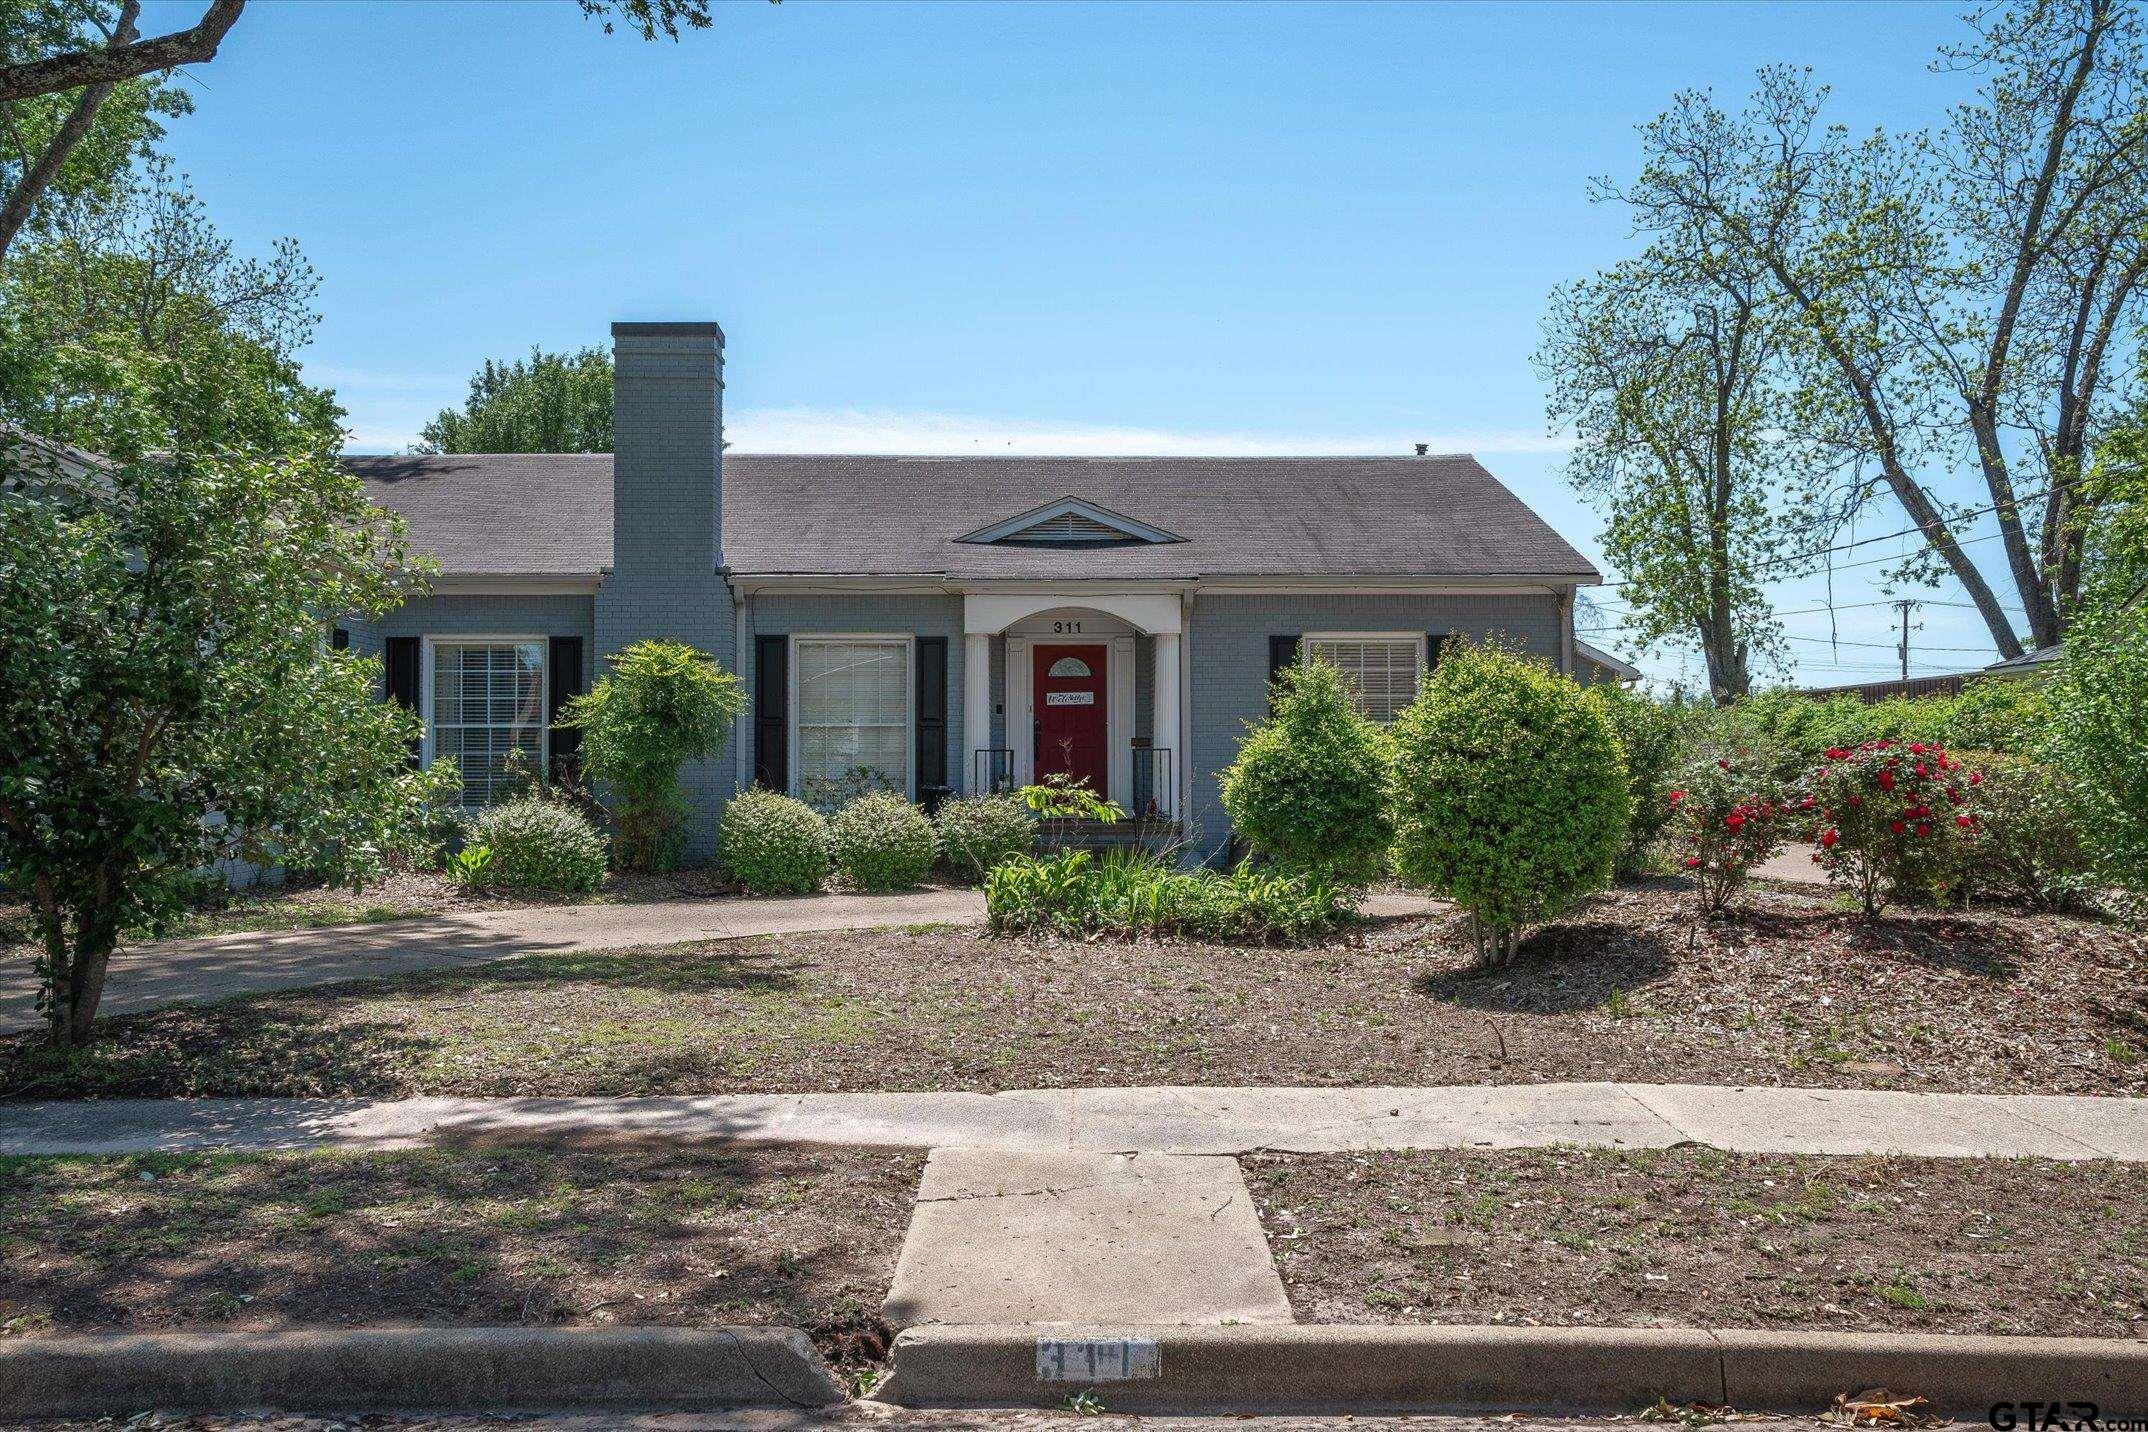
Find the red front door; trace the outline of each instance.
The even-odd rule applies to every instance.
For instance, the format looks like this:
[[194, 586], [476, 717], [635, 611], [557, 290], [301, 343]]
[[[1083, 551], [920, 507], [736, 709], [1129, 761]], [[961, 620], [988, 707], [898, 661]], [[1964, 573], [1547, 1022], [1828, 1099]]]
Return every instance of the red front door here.
[[1037, 780], [1059, 772], [1088, 782], [1088, 788], [1101, 797], [1107, 794], [1108, 739], [1106, 693], [1107, 648], [1102, 645], [1035, 645], [1034, 674], [1035, 771]]

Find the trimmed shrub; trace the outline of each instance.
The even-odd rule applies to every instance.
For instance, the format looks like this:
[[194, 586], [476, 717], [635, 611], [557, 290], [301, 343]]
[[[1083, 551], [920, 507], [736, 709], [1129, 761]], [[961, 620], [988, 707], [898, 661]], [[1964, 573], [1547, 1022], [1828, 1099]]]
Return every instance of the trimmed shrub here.
[[829, 861], [829, 833], [826, 820], [802, 802], [756, 787], [733, 798], [725, 807], [719, 828], [719, 858], [726, 871], [753, 895], [804, 894], [818, 889], [827, 873]]
[[1347, 884], [1366, 885], [1378, 876], [1393, 838], [1393, 824], [1388, 804], [1389, 748], [1383, 731], [1356, 711], [1340, 673], [1330, 664], [1310, 660], [1287, 667], [1276, 680], [1272, 718], [1252, 729], [1231, 766], [1221, 773], [1223, 803], [1234, 829], [1257, 853], [1280, 867]]
[[1584, 697], [1606, 719], [1619, 743], [1626, 771], [1629, 811], [1627, 834], [1616, 861], [1616, 875], [1629, 878], [1648, 873], [1650, 853], [1675, 811], [1667, 797], [1682, 756], [1681, 746], [1689, 720], [1687, 711], [1608, 682], [1586, 687]]
[[741, 682], [708, 655], [680, 642], [640, 641], [611, 658], [612, 670], [563, 709], [558, 724], [581, 731], [579, 758], [589, 778], [610, 785], [622, 867], [644, 872], [674, 865], [683, 840], [686, 807], [676, 787], [683, 762], [706, 757], [718, 750], [745, 700]]
[[1576, 684], [1539, 663], [1500, 649], [1463, 644], [1448, 650], [1415, 701], [1393, 726], [1397, 865], [1402, 877], [1451, 898], [1471, 914], [1480, 954], [1511, 962], [1523, 926], [1555, 916], [1582, 895], [1609, 885], [1627, 827], [1627, 780], [1619, 745], [1608, 722]]
[[1934, 901], [1946, 898], [1962, 879], [1970, 836], [1977, 822], [1969, 801], [1981, 778], [1936, 746], [1881, 740], [1823, 752], [1823, 764], [1809, 776], [1807, 792], [1813, 799], [1821, 827], [1818, 837], [1820, 863], [1830, 879], [1856, 895], [1866, 915], [1876, 914], [1889, 900]]
[[1781, 790], [1765, 763], [1743, 754], [1726, 754], [1694, 760], [1681, 774], [1677, 785], [1661, 798], [1683, 870], [1696, 881], [1703, 915], [1722, 912], [1747, 881], [1751, 870], [1781, 849], [1789, 813]]
[[495, 804], [478, 815], [471, 825], [467, 844], [452, 865], [457, 877], [476, 885], [586, 893], [602, 884], [607, 866], [605, 838], [574, 810], [539, 798], [526, 796]]
[[1044, 860], [1022, 857], [1003, 862], [987, 873], [985, 884], [990, 928], [1001, 933], [1041, 929], [1077, 936], [1109, 935], [1130, 939], [1144, 934], [1273, 941], [1304, 941], [1326, 933], [1350, 915], [1352, 906], [1346, 887], [1310, 876], [1241, 869], [1226, 875], [1207, 870], [1179, 870], [1143, 851], [1115, 851], [1100, 859], [1085, 851], [1072, 851]]
[[828, 824], [829, 853], [838, 872], [852, 888], [865, 891], [883, 891], [918, 886], [931, 871], [938, 851], [932, 824], [923, 811], [896, 793], [883, 791], [864, 795], [848, 804]]
[[961, 879], [982, 880], [988, 871], [1005, 861], [1033, 854], [1037, 826], [1022, 803], [1011, 795], [991, 794], [944, 801], [934, 819], [938, 845], [948, 867]]
[[1780, 755], [1774, 771], [1787, 782], [1822, 764], [1829, 749], [1850, 749], [1879, 740], [1963, 749], [1984, 749], [2029, 754], [2038, 748], [2052, 715], [2046, 688], [2032, 681], [1989, 678], [1970, 682], [1958, 695], [1898, 698], [1868, 704], [1853, 696], [1816, 697], [1788, 691], [1761, 692], [1713, 713], [1708, 722], [1721, 743]]
[[1975, 822], [1968, 845], [1966, 879], [1973, 892], [2002, 901], [2054, 911], [2086, 905], [2093, 891], [2092, 860], [2085, 841], [2079, 794], [2063, 770], [2028, 758], [1995, 752], [1962, 752], [1958, 758], [1981, 778], [1975, 789]]

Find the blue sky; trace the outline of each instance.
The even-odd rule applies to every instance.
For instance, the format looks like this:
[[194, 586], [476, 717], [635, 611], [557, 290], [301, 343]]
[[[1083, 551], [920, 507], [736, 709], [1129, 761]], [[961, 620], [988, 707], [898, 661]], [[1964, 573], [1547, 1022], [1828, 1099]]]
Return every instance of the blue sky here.
[[[1635, 128], [1685, 85], [1737, 95], [1763, 62], [1806, 62], [1835, 87], [1834, 115], [1856, 126], [1925, 124], [1963, 89], [1924, 63], [1959, 28], [1955, 4], [1706, 4], [734, 4], [676, 44], [602, 33], [569, 3], [255, 0], [213, 64], [190, 72], [199, 113], [176, 124], [169, 145], [228, 234], [249, 247], [292, 234], [322, 274], [322, 326], [307, 371], [342, 395], [358, 451], [399, 451], [485, 357], [604, 342], [612, 319], [718, 318], [729, 335], [730, 434], [744, 450], [1214, 452], [1471, 450], [1591, 556], [1599, 520], [1566, 490], [1529, 359], [1548, 290], [1634, 247], [1621, 214], [1586, 202], [1587, 179], [1636, 167]], [[1826, 645], [1825, 585], [1808, 579], [1780, 589], [1805, 682], [1865, 680], [1895, 660], [1889, 648]], [[1919, 613], [1917, 669], [1950, 669], [1991, 659], [1971, 611], [1932, 604]], [[1891, 642], [1891, 610], [1855, 605], [1835, 619], [1844, 640]], [[1837, 603], [1879, 601], [1867, 565], [1835, 578]], [[200, 6], [156, 1], [144, 24], [185, 25]], [[1663, 654], [1643, 664], [1668, 677], [1694, 666]], [[1866, 532], [1907, 526], [1889, 509]]]

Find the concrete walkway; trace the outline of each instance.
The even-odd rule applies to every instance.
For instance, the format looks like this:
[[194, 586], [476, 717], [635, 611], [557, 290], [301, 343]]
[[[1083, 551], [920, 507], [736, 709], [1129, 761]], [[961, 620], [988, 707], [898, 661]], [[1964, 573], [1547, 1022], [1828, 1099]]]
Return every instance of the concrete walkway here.
[[2148, 1160], [2148, 1099], [1595, 1083], [1420, 1088], [1170, 1088], [1029, 1090], [1000, 1093], [880, 1093], [623, 1098], [414, 1099], [395, 1101], [256, 1099], [58, 1101], [0, 1104], [0, 1154], [111, 1153], [201, 1149], [398, 1148], [440, 1143], [537, 1142], [576, 1144], [778, 1142], [1036, 1152], [1234, 1154], [1256, 1150], [1323, 1152], [1394, 1148], [1661, 1147], [1693, 1142], [1736, 1152]]
[[[518, 907], [415, 919], [271, 933], [246, 933], [148, 943], [120, 950], [112, 962], [100, 1015], [120, 1014], [168, 1004], [212, 1002], [238, 995], [542, 954], [658, 946], [694, 941], [923, 924], [983, 924], [984, 896], [976, 889], [950, 888], [875, 895], [829, 893], [797, 897]], [[37, 1027], [34, 979], [25, 962], [0, 969], [0, 1033]], [[1406, 919], [1446, 909], [1444, 902], [1418, 895], [1391, 893], [1371, 896], [1362, 911], [1369, 920]]]
[[[689, 941], [928, 923], [980, 924], [985, 917], [982, 893], [972, 889], [938, 889], [882, 895], [834, 894], [762, 899], [707, 899], [625, 904], [551, 905], [477, 911], [425, 918], [272, 933], [247, 933], [148, 943], [123, 949], [113, 958], [100, 1014], [117, 1014], [166, 1004], [208, 1002], [243, 994], [541, 954], [676, 944]], [[35, 1026], [35, 983], [26, 967], [0, 971], [0, 1033]]]

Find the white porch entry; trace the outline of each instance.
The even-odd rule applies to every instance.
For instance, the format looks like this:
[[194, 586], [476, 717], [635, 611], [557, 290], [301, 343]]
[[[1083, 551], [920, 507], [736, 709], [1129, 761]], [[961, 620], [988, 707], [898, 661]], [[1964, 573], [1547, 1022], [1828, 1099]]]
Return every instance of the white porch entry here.
[[988, 780], [993, 714], [991, 694], [992, 636], [1004, 634], [1007, 669], [1004, 685], [1005, 730], [1013, 783], [1026, 785], [1035, 779], [1035, 650], [1038, 645], [1096, 644], [1107, 648], [1107, 796], [1128, 810], [1134, 806], [1136, 636], [1153, 637], [1151, 751], [1168, 753], [1144, 758], [1168, 768], [1169, 778], [1154, 781], [1153, 799], [1163, 817], [1177, 817], [1183, 776], [1177, 752], [1183, 750], [1181, 686], [1182, 630], [1180, 599], [1174, 594], [992, 593], [965, 596], [965, 788], [974, 791]]

